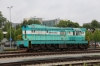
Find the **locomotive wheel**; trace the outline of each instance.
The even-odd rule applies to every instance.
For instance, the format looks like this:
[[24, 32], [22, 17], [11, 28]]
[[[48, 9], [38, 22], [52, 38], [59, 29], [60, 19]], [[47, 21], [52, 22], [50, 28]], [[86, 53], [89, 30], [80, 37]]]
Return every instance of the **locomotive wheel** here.
[[50, 50], [57, 51], [59, 49], [58, 44], [54, 44], [53, 46], [52, 44], [52, 49]]
[[56, 50], [59, 49], [58, 44], [55, 44], [54, 47]]
[[51, 45], [51, 50], [55, 51], [56, 49], [55, 45]]
[[20, 47], [18, 45], [17, 49], [20, 50]]
[[79, 44], [78, 48], [82, 50], [84, 49], [83, 45], [81, 44]]
[[68, 46], [68, 50], [74, 49], [74, 46], [70, 44]]
[[40, 45], [33, 45], [33, 51], [37, 51], [41, 50], [41, 49]]
[[51, 45], [50, 44], [46, 44], [46, 48], [49, 49], [51, 48]]
[[89, 47], [87, 45], [83, 45], [84, 49], [87, 49]]
[[45, 51], [46, 49], [46, 48], [45, 44], [41, 44], [43, 45], [40, 45], [41, 49], [41, 51]]
[[25, 51], [29, 52], [33, 52], [33, 49], [29, 48]]
[[74, 49], [78, 49], [78, 45], [73, 45], [74, 47]]
[[47, 50], [55, 50], [55, 45], [49, 44], [50, 45], [46, 45]]
[[68, 45], [66, 43], [66, 48], [64, 49], [68, 50]]

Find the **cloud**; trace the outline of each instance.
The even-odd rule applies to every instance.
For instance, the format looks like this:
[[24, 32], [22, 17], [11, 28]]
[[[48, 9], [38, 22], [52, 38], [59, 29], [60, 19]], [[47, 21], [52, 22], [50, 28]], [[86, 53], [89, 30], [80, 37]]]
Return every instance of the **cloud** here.
[[47, 19], [54, 19], [58, 18], [63, 19], [68, 19], [74, 22], [78, 22], [81, 26], [84, 23], [90, 22], [94, 19], [97, 19], [95, 20], [100, 21], [99, 16], [100, 18], [100, 10], [99, 8], [100, 0], [0, 0], [0, 11], [2, 11], [2, 13], [4, 16], [5, 17], [9, 20], [9, 10], [6, 8], [9, 6], [13, 6], [13, 8], [11, 10], [12, 22], [14, 23], [18, 23], [16, 22], [20, 23], [24, 18], [28, 18], [36, 16], [37, 17], [41, 17]]

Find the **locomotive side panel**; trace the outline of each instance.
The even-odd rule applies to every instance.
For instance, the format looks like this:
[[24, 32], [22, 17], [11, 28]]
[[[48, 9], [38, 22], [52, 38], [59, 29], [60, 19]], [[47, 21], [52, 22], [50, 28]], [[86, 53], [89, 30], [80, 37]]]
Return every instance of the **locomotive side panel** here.
[[26, 27], [26, 29], [23, 27], [24, 28], [22, 32], [23, 32], [23, 39], [26, 40], [62, 40], [62, 35], [65, 33], [64, 30], [63, 30], [59, 28], [55, 28], [57, 29], [54, 28], [50, 28], [48, 27], [46, 28], [47, 27], [35, 28], [36, 27], [32, 28]]
[[[78, 49], [78, 47], [81, 48], [85, 48], [88, 43], [88, 41], [85, 41], [85, 33], [86, 29], [82, 28], [62, 28], [54, 27], [50, 27], [39, 25], [32, 24], [32, 25], [23, 26], [22, 29], [23, 36], [22, 34], [23, 38], [23, 41], [28, 41], [22, 44], [25, 45], [23, 46], [34, 49], [34, 47], [36, 51], [38, 47], [39, 50], [45, 48], [49, 48], [49, 49], [54, 47], [55, 48], [61, 48], [76, 47], [76, 45]], [[21, 45], [19, 42], [18, 46]]]

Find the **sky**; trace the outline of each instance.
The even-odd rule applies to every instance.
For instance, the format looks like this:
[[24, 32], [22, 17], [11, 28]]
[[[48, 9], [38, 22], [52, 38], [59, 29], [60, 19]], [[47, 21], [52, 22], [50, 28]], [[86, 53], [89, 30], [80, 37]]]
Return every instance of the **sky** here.
[[7, 7], [13, 6], [13, 8], [11, 8], [11, 21], [14, 23], [20, 23], [22, 22], [24, 18], [28, 18], [36, 16], [38, 18], [43, 18], [43, 20], [45, 20], [58, 19], [56, 18], [71, 20], [72, 22], [76, 22], [80, 24], [78, 25], [83, 25], [83, 23], [88, 23], [95, 19], [96, 20], [99, 22], [100, 22], [100, 0], [0, 0], [0, 11], [2, 12], [3, 16], [7, 18], [9, 20], [10, 20], [10, 16], [9, 9]]

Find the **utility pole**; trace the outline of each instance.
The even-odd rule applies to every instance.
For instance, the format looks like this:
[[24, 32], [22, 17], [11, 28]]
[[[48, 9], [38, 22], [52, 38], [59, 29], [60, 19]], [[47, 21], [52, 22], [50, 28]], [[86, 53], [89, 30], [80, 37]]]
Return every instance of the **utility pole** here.
[[[11, 27], [12, 27], [10, 23], [10, 47], [11, 49], [11, 40], [12, 42], [11, 33]], [[10, 21], [11, 23], [11, 8], [14, 6], [7, 7], [9, 10], [10, 17]]]

